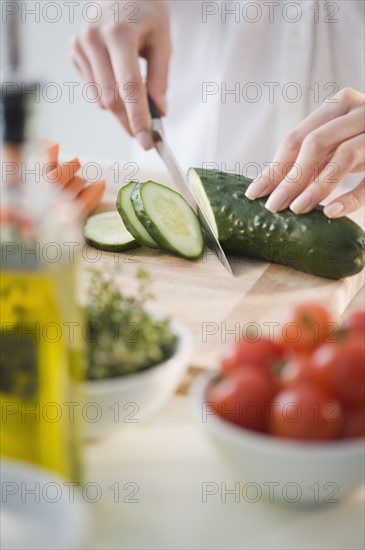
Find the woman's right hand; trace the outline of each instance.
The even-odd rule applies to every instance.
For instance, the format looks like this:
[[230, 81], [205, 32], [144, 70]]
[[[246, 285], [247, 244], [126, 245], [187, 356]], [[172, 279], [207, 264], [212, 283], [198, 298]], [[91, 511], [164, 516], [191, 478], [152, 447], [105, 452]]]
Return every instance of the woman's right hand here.
[[[151, 120], [148, 104], [147, 93], [151, 95], [163, 115], [166, 111], [166, 102], [165, 97], [167, 86], [168, 65], [171, 52], [168, 9], [165, 1], [144, 0], [140, 1], [132, 1], [121, 0], [117, 2], [99, 2], [101, 17], [99, 21], [88, 25], [72, 40], [72, 60], [83, 79], [87, 82], [96, 84], [95, 90], [97, 102], [102, 109], [110, 109], [131, 136], [135, 136], [144, 149], [149, 149], [154, 145], [150, 134]], [[138, 61], [139, 55], [147, 60], [148, 67], [146, 84], [142, 81]]]

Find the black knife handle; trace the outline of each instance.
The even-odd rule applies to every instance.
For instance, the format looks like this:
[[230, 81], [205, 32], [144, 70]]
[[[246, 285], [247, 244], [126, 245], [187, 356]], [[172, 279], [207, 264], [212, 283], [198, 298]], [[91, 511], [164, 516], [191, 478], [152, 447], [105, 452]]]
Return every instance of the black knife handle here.
[[157, 107], [155, 103], [150, 95], [148, 95], [148, 100], [149, 108], [152, 119], [160, 119], [161, 117], [161, 116]]

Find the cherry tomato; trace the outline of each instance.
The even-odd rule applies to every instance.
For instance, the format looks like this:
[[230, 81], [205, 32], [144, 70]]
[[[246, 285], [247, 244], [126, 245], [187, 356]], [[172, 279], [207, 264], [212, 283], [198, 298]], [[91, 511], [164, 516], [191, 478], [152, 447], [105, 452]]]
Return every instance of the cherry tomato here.
[[347, 438], [358, 437], [365, 436], [365, 410], [364, 406], [359, 408], [352, 408], [344, 410], [344, 417], [342, 433], [342, 437]]
[[365, 310], [358, 310], [350, 313], [344, 320], [341, 328], [348, 332], [352, 334], [358, 334], [364, 338], [365, 338]]
[[247, 366], [255, 365], [265, 371], [269, 371], [270, 367], [275, 363], [283, 358], [284, 354], [284, 350], [281, 345], [266, 338], [262, 338], [254, 342], [246, 340], [242, 340], [234, 344], [227, 347], [222, 356], [221, 361], [221, 372], [225, 374], [233, 373]]
[[285, 389], [296, 387], [305, 384], [315, 385], [317, 382], [313, 372], [311, 361], [312, 353], [303, 353], [295, 355], [284, 364], [280, 372], [278, 383], [279, 383], [280, 388]]
[[284, 345], [295, 350], [300, 351], [308, 350], [313, 348], [325, 340], [328, 335], [336, 328], [329, 311], [324, 305], [314, 302], [307, 302], [300, 305], [296, 306], [288, 317], [282, 328], [282, 340]]
[[269, 404], [273, 396], [273, 391], [272, 382], [269, 376], [255, 366], [251, 366], [223, 378], [216, 383], [211, 384], [208, 389], [206, 395], [207, 401], [212, 404], [212, 408], [224, 421], [228, 421], [243, 427], [261, 431], [265, 428], [267, 421], [267, 416], [269, 409]]
[[340, 434], [342, 427], [342, 419], [343, 413], [339, 402], [330, 398], [321, 390], [306, 384], [300, 387], [285, 390], [276, 395], [273, 401], [271, 411], [271, 415], [269, 423], [269, 431], [275, 435], [286, 438], [311, 441], [328, 440], [335, 438]]
[[331, 344], [324, 344], [318, 347], [313, 354], [312, 359], [312, 368], [318, 384], [327, 392], [335, 396], [343, 403], [350, 406], [357, 406], [365, 404], [365, 344], [362, 338], [354, 336], [340, 342]]

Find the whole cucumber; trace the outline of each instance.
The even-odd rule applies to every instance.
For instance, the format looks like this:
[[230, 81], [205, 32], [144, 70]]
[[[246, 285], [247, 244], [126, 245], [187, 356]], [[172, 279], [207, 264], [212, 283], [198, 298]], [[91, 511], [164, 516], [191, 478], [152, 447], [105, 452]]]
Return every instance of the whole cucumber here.
[[339, 279], [359, 273], [365, 265], [365, 233], [358, 225], [348, 218], [328, 219], [320, 207], [307, 214], [297, 215], [288, 209], [279, 213], [272, 213], [265, 209], [266, 197], [252, 201], [245, 197], [245, 191], [252, 180], [238, 174], [195, 168], [190, 168], [188, 175], [189, 179], [195, 190], [198, 177], [210, 204], [218, 232], [218, 238], [225, 252], [239, 257], [247, 256], [288, 266], [314, 275], [335, 279]]

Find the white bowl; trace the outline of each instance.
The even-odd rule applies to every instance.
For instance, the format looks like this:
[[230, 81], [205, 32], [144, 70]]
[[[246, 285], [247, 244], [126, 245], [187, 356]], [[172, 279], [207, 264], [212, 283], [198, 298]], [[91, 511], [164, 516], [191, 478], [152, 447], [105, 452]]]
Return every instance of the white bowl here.
[[83, 394], [84, 400], [83, 415], [83, 431], [87, 439], [92, 439], [106, 436], [123, 427], [137, 424], [147, 419], [164, 405], [177, 388], [188, 365], [192, 354], [192, 338], [189, 331], [174, 319], [171, 323], [171, 329], [177, 337], [177, 347], [175, 353], [168, 359], [160, 364], [139, 372], [109, 379], [94, 381], [87, 381], [83, 383]]
[[[216, 374], [209, 373], [201, 376], [196, 380], [191, 390], [191, 399], [195, 415], [237, 475], [238, 489], [242, 498], [257, 500], [264, 499], [270, 502], [291, 503], [298, 505], [321, 504], [338, 502], [348, 493], [360, 487], [365, 481], [365, 438], [324, 443], [295, 442], [241, 428], [223, 420], [209, 410], [207, 415], [207, 407], [205, 398], [207, 387]], [[227, 483], [230, 487], [233, 483]]]
[[1, 482], [0, 547], [9, 550], [69, 550], [79, 548], [84, 548], [90, 528], [89, 510], [77, 487], [72, 493], [66, 481], [52, 472], [24, 462], [12, 460], [3, 460], [1, 466]]

